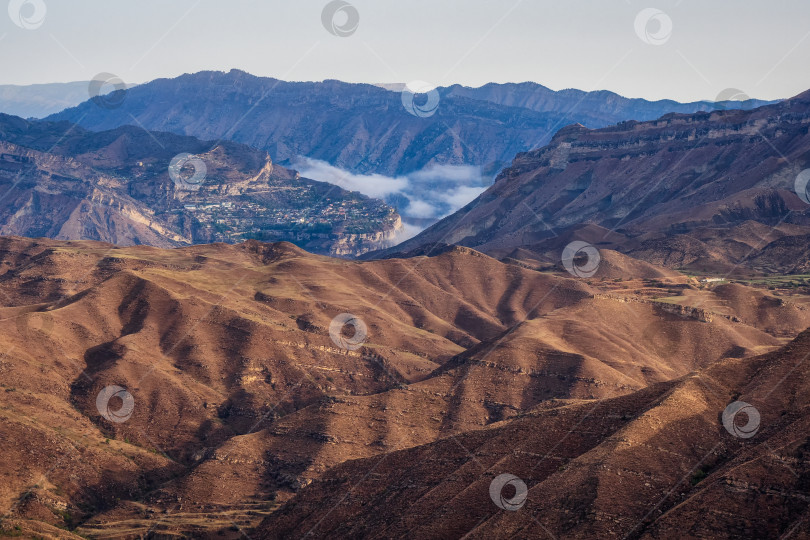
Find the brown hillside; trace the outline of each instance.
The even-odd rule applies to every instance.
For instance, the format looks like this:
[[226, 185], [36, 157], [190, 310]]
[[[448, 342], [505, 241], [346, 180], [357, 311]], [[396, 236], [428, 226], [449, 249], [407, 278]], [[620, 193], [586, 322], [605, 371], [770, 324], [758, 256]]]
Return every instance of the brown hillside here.
[[[312, 255], [290, 244], [212, 244], [168, 250], [144, 246], [122, 248], [103, 243], [1, 238], [0, 243], [0, 336], [4, 353], [0, 361], [0, 449], [7, 458], [0, 468], [0, 507], [7, 518], [2, 530], [18, 525], [29, 536], [56, 525], [86, 536], [136, 537], [149, 534], [238, 535], [332, 469], [358, 457], [367, 459], [481, 430], [565, 399], [615, 398], [721, 361], [775, 349], [802, 324], [810, 325], [805, 311], [762, 297], [755, 309], [744, 303], [745, 293], [690, 289], [689, 279], [669, 270], [655, 269], [656, 279], [585, 280], [504, 263], [467, 248], [452, 248], [437, 256], [354, 262]], [[348, 350], [329, 337], [330, 322], [340, 313], [351, 313], [366, 323], [367, 340]], [[104, 417], [96, 402], [103, 389], [118, 385], [132, 396], [131, 415], [119, 423]], [[651, 265], [608, 254], [606, 261], [615, 268], [650, 270]], [[650, 300], [674, 287], [689, 294], [682, 303]], [[126, 402], [116, 395], [109, 406], [118, 411]], [[738, 320], [721, 310], [740, 309]], [[706, 300], [706, 309], [688, 306]]]

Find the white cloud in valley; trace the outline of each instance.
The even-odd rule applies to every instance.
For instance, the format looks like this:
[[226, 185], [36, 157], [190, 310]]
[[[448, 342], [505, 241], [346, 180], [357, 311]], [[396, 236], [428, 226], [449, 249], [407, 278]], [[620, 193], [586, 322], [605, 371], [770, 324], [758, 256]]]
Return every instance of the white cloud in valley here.
[[301, 157], [294, 161], [293, 166], [304, 177], [337, 185], [342, 188], [351, 191], [356, 191], [368, 196], [376, 198], [384, 198], [390, 194], [400, 193], [408, 187], [408, 179], [404, 177], [394, 178], [378, 174], [364, 175], [355, 174], [333, 166], [324, 161], [303, 157]]
[[440, 181], [453, 182], [457, 185], [467, 185], [471, 183], [480, 181], [481, 175], [481, 171], [480, 167], [469, 165], [453, 165], [443, 164], [439, 165], [433, 164], [421, 170], [409, 174], [408, 176], [417, 182]]
[[432, 218], [436, 218], [438, 211], [436, 207], [429, 203], [423, 200], [414, 198], [409, 198], [409, 203], [406, 209], [407, 215], [411, 217], [427, 219]]
[[411, 218], [418, 220], [436, 220], [450, 214], [463, 207], [483, 192], [490, 183], [483, 178], [480, 167], [465, 165], [432, 165], [420, 170], [402, 176], [390, 177], [378, 174], [365, 175], [352, 173], [320, 160], [300, 156], [291, 165], [304, 177], [331, 183], [351, 191], [355, 191], [371, 197], [387, 200], [395, 206], [406, 222]]
[[444, 201], [451, 206], [454, 207], [454, 211], [462, 207], [480, 195], [480, 194], [487, 189], [485, 187], [467, 186], [461, 186], [453, 190], [447, 192], [442, 195]]

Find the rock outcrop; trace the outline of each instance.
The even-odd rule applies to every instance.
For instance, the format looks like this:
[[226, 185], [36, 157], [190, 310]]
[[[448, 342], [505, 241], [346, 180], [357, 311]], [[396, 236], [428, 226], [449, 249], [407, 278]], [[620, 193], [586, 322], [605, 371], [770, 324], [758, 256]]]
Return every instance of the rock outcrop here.
[[[90, 239], [125, 245], [147, 244], [162, 248], [217, 241], [235, 243], [251, 238], [294, 242], [313, 252], [347, 258], [393, 245], [403, 228], [397, 211], [378, 200], [325, 183], [303, 178], [296, 172], [273, 163], [268, 153], [229, 141], [216, 143], [165, 133], [152, 133], [130, 126], [96, 134], [67, 123], [31, 122], [0, 114], [0, 184], [6, 187], [0, 203], [0, 234], [75, 240]], [[170, 165], [178, 154], [191, 154], [205, 169], [202, 180], [188, 189], [182, 180], [192, 174], [181, 170], [174, 179], [169, 172]]]

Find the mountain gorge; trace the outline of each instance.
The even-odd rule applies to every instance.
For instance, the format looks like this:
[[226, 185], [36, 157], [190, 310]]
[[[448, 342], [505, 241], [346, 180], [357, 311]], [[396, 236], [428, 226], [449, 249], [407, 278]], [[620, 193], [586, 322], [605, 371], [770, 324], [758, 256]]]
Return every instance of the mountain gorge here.
[[652, 101], [625, 98], [609, 91], [551, 90], [537, 83], [489, 84], [476, 89], [457, 85], [432, 89], [425, 86], [352, 84], [334, 80], [319, 82], [289, 82], [233, 70], [227, 73], [209, 71], [156, 80], [122, 91], [115, 107], [98, 107], [93, 99], [50, 116], [48, 120], [73, 122], [92, 130], [107, 130], [129, 125], [207, 139], [228, 139], [267, 151], [278, 164], [303, 170], [307, 175], [382, 199], [397, 209], [411, 229], [420, 230], [464, 205], [492, 183], [492, 178], [518, 154], [545, 145], [559, 128], [577, 122], [596, 129], [627, 120], [649, 120], [673, 111], [691, 112], [704, 110], [750, 108], [766, 103], [760, 100], [678, 103], [670, 100]]

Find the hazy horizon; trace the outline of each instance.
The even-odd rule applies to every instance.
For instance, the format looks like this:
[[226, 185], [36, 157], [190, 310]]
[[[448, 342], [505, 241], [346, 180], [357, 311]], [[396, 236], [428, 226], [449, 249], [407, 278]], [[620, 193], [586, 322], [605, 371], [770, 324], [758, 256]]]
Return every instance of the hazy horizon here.
[[[453, 83], [441, 86], [449, 87], [457, 84], [465, 87], [478, 88], [491, 84], [499, 84], [503, 85], [512, 84], [518, 85], [527, 83], [540, 85], [556, 92], [568, 90], [577, 90], [589, 92], [596, 91], [605, 91], [612, 92], [629, 99], [644, 99], [649, 101], [668, 100], [684, 103], [702, 101], [724, 101], [731, 98], [724, 95], [684, 101], [668, 97], [652, 99], [643, 96], [627, 95], [610, 88], [597, 88], [588, 90], [572, 87], [565, 87], [555, 88], [541, 82], [527, 80], [521, 81], [516, 80], [512, 81], [490, 81], [482, 84], [470, 85], [459, 83]], [[284, 79], [270, 75], [261, 75], [236, 68], [231, 69], [236, 69], [257, 77], [276, 79], [292, 83], [319, 83], [329, 80], [338, 80], [345, 83], [354, 84], [366, 84], [381, 87], [408, 84], [403, 81], [380, 81], [370, 82], [362, 81], [358, 82], [332, 78], [312, 79]], [[92, 79], [81, 80], [53, 81], [49, 82], [24, 84], [0, 83], [0, 87], [16, 87], [21, 88], [52, 85], [88, 84]], [[199, 71], [178, 73], [172, 76], [164, 76], [142, 81], [126, 82], [131, 87], [147, 84], [158, 79], [171, 79], [186, 75], [209, 71], [227, 73], [230, 69], [205, 69]], [[803, 90], [796, 94], [786, 95], [773, 98], [763, 98], [757, 95], [750, 95], [749, 98], [766, 101], [775, 101], [792, 98]], [[105, 92], [111, 88], [105, 87]]]
[[[803, 75], [810, 53], [807, 43], [807, 14], [802, 3], [790, 0], [763, 9], [753, 0], [738, 1], [732, 10], [718, 0], [697, 4], [669, 1], [656, 3], [583, 1], [564, 5], [518, 0], [503, 4], [482, 0], [467, 2], [452, 0], [436, 6], [424, 0], [388, 5], [362, 0], [349, 3], [359, 21], [342, 37], [329, 32], [323, 19], [327, 1], [307, 0], [295, 3], [236, 1], [226, 6], [209, 0], [184, 0], [166, 4], [148, 0], [137, 5], [109, 5], [91, 0], [78, 0], [67, 6], [41, 0], [22, 2], [23, 23], [6, 16], [0, 26], [0, 48], [25, 54], [5, 54], [3, 84], [24, 85], [91, 80], [99, 72], [113, 73], [131, 85], [200, 71], [240, 69], [255, 75], [294, 81], [340, 80], [353, 83], [390, 84], [422, 79], [440, 87], [455, 84], [477, 87], [487, 83], [534, 82], [552, 89], [609, 90], [626, 97], [686, 101], [713, 100], [726, 88], [738, 88], [751, 97], [766, 100], [788, 98], [810, 88], [810, 79]], [[639, 35], [637, 18], [646, 11], [648, 38]], [[345, 13], [336, 13], [336, 25], [345, 24]]]

